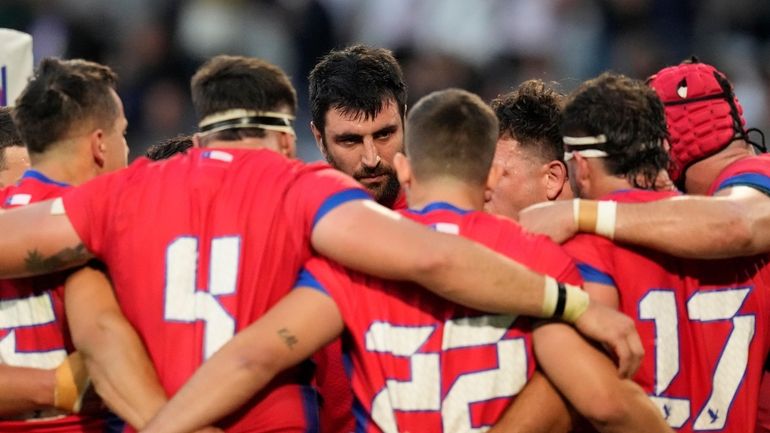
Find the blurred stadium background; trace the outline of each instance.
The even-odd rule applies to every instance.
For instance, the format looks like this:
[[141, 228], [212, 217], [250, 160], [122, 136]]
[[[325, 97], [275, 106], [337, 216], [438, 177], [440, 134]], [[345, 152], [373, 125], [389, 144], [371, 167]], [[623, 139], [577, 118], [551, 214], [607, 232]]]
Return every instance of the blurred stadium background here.
[[25, 31], [33, 35], [36, 62], [44, 56], [80, 57], [109, 64], [121, 75], [120, 93], [125, 102], [132, 158], [143, 153], [147, 146], [163, 138], [195, 131], [189, 100], [188, 80], [201, 61], [218, 53], [241, 54], [262, 57], [286, 69], [299, 93], [300, 111], [297, 126], [300, 156], [307, 160], [320, 158], [308, 129], [307, 74], [318, 58], [330, 49], [357, 41], [393, 49], [405, 70], [411, 102], [433, 90], [455, 86], [475, 91], [488, 100], [531, 77], [558, 82], [566, 92], [583, 80], [609, 69], [642, 79], [663, 66], [673, 64], [693, 54], [725, 71], [734, 83], [749, 125], [768, 130], [770, 115], [770, 0], [753, 0], [0, 0], [0, 26]]

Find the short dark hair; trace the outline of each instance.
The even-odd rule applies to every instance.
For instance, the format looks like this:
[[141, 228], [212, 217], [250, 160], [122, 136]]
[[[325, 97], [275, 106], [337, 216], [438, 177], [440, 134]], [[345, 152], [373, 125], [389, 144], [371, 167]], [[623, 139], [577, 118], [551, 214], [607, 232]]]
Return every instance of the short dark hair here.
[[13, 146], [24, 147], [24, 144], [12, 119], [12, 109], [8, 107], [0, 107], [0, 170], [6, 169], [5, 154], [5, 149]]
[[219, 55], [211, 59], [201, 66], [191, 79], [192, 99], [198, 121], [209, 115], [232, 109], [242, 109], [258, 111], [274, 111], [286, 107], [294, 114], [297, 106], [296, 93], [287, 75], [279, 67], [257, 58], [239, 56]]
[[156, 161], [166, 159], [179, 153], [185, 154], [184, 153], [193, 146], [192, 136], [188, 135], [178, 135], [178, 136], [161, 141], [150, 146], [145, 153], [145, 156], [150, 159]]
[[606, 72], [598, 77], [584, 82], [569, 96], [563, 114], [562, 132], [566, 136], [596, 136], [602, 134], [606, 136], [607, 142], [603, 150], [608, 153], [608, 157], [602, 159], [609, 174], [624, 177], [635, 187], [651, 188], [659, 172], [668, 166], [668, 155], [663, 145], [663, 140], [668, 136], [663, 104], [654, 91], [643, 82], [618, 74]]
[[116, 89], [117, 75], [107, 66], [81, 59], [65, 60], [47, 58], [42, 60], [34, 75], [17, 100], [13, 115], [20, 134], [30, 153], [44, 153], [50, 144], [65, 138], [74, 130], [82, 127], [87, 123], [112, 131], [119, 112], [112, 93]]
[[354, 45], [341, 50], [333, 50], [321, 59], [309, 74], [309, 92], [312, 120], [316, 128], [323, 134], [325, 127], [325, 115], [331, 109], [338, 109], [346, 114], [361, 116], [366, 120], [377, 116], [387, 100], [392, 99], [398, 106], [399, 112], [403, 121], [405, 110], [407, 89], [401, 68], [391, 51], [383, 48], [374, 48], [363, 45]]
[[564, 95], [553, 89], [541, 80], [534, 79], [523, 82], [514, 90], [498, 97], [490, 103], [499, 121], [499, 137], [509, 136], [517, 141], [520, 147], [529, 151], [541, 158], [545, 162], [556, 160], [564, 162], [561, 129], [561, 120]]
[[406, 150], [412, 164], [415, 177], [423, 179], [442, 176], [448, 176], [473, 184], [482, 185], [486, 182], [495, 151], [498, 134], [498, 121], [492, 109], [476, 95], [461, 89], [447, 89], [432, 93], [420, 99], [408, 115], [405, 140]]

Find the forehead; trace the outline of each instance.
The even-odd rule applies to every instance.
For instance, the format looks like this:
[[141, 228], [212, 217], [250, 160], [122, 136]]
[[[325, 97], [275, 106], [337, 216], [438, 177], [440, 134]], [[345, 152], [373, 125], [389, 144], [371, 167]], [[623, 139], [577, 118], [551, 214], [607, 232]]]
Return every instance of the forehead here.
[[380, 111], [374, 118], [367, 118], [363, 112], [345, 112], [339, 108], [333, 108], [327, 111], [325, 118], [325, 129], [328, 134], [348, 134], [367, 135], [385, 127], [394, 125], [400, 127], [402, 122], [398, 107], [396, 103], [392, 98], [384, 101]]

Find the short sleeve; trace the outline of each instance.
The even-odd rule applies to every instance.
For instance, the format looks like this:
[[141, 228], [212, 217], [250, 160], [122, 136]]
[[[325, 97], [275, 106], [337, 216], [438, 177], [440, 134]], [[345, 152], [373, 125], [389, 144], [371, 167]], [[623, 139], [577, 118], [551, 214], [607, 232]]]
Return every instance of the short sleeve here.
[[80, 186], [72, 188], [62, 196], [63, 204], [67, 215], [76, 232], [87, 249], [97, 257], [103, 257], [109, 222], [113, 219], [112, 214], [117, 199], [120, 195], [124, 177], [131, 168], [118, 172], [102, 175]]
[[574, 258], [581, 276], [585, 282], [616, 286], [613, 276], [613, 266], [611, 256], [611, 252], [612, 244], [607, 239], [595, 235], [583, 234], [579, 234], [565, 243], [564, 248], [567, 253]]
[[744, 186], [755, 189], [764, 194], [770, 196], [770, 156], [764, 154], [759, 156], [755, 156], [739, 160], [730, 165], [723, 171], [715, 182], [709, 194], [715, 194], [720, 191], [731, 187]]
[[546, 236], [527, 232], [516, 223], [506, 221], [507, 223], [501, 226], [504, 234], [501, 252], [526, 265], [534, 271], [553, 277], [560, 281], [571, 284], [580, 285], [582, 281], [580, 274], [572, 257], [566, 253], [562, 247]]
[[371, 196], [352, 178], [330, 167], [326, 164], [317, 163], [306, 165], [299, 169], [296, 178], [288, 190], [284, 204], [288, 214], [301, 219], [308, 232], [329, 212], [335, 208], [350, 201], [359, 200], [371, 200]]
[[302, 287], [307, 287], [318, 291], [330, 296], [337, 305], [344, 318], [345, 316], [344, 312], [349, 305], [350, 296], [345, 293], [352, 289], [353, 281], [347, 269], [333, 261], [319, 256], [314, 256], [306, 262], [299, 274], [296, 282], [293, 288]]

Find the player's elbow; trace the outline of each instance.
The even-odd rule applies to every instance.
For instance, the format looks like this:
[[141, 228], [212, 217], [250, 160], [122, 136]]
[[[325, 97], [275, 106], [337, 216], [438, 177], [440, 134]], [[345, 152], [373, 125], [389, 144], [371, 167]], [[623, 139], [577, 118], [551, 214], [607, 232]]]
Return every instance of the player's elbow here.
[[633, 393], [626, 387], [622, 386], [597, 389], [589, 399], [576, 406], [579, 412], [595, 426], [601, 431], [610, 430], [620, 426], [632, 418], [632, 411], [636, 409], [633, 403], [635, 400]]
[[279, 361], [281, 359], [280, 354], [274, 353], [269, 350], [250, 350], [247, 348], [242, 348], [234, 354], [232, 368], [235, 375], [251, 378], [271, 378], [278, 374], [284, 367]]

